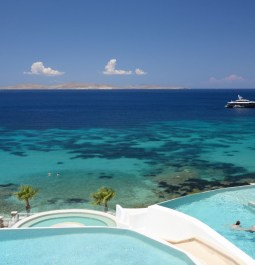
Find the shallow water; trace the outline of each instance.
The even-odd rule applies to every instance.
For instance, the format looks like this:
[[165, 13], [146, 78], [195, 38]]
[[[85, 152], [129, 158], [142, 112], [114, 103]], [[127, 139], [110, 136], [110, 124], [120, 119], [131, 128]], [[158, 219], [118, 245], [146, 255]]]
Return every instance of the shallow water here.
[[[48, 91], [0, 92], [0, 212], [7, 215], [13, 210], [23, 211], [25, 206], [12, 195], [19, 185], [28, 184], [39, 188], [38, 196], [31, 201], [32, 211], [38, 211], [69, 208], [83, 208], [104, 209], [91, 204], [91, 194], [102, 186], [112, 187], [118, 193], [109, 205], [112, 209], [117, 202], [125, 207], [141, 207], [193, 192], [224, 186], [235, 185], [255, 181], [255, 166], [253, 162], [255, 151], [255, 109], [224, 109], [225, 102], [236, 97], [238, 91], [187, 90], [177, 91], [126, 91], [68, 91], [58, 92]], [[243, 95], [255, 98], [255, 90], [244, 90]]]

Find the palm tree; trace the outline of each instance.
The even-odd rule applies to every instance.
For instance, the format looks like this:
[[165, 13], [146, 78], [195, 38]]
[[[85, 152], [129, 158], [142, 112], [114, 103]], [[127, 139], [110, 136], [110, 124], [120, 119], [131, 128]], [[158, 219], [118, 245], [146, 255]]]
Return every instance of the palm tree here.
[[91, 195], [93, 199], [94, 199], [93, 204], [98, 205], [104, 204], [104, 211], [107, 212], [108, 210], [108, 201], [110, 201], [116, 194], [116, 193], [113, 189], [105, 187], [101, 187], [99, 190]]
[[26, 205], [26, 210], [28, 213], [31, 207], [29, 201], [31, 199], [38, 193], [38, 189], [36, 189], [31, 186], [27, 185], [24, 185], [19, 187], [19, 191], [15, 193], [14, 193], [19, 200], [25, 201]]

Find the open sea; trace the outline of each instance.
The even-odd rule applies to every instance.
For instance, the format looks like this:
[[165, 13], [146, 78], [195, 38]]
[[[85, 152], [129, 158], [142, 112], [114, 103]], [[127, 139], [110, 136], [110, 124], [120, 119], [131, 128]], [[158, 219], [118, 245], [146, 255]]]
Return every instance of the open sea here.
[[13, 194], [20, 185], [28, 184], [38, 188], [40, 193], [31, 201], [32, 212], [57, 209], [76, 208], [103, 209], [91, 204], [91, 194], [103, 186], [112, 187], [116, 192], [116, 196], [108, 205], [113, 209], [116, 203], [120, 204], [124, 207], [142, 207], [194, 192], [255, 182], [255, 109], [228, 109], [224, 108], [227, 101], [236, 99], [238, 94], [251, 100], [255, 100], [255, 90], [236, 89], [214, 89], [154, 90], [118, 90], [14, 91], [0, 90], [0, 214], [8, 215], [12, 210], [25, 211], [24, 203], [17, 200]]

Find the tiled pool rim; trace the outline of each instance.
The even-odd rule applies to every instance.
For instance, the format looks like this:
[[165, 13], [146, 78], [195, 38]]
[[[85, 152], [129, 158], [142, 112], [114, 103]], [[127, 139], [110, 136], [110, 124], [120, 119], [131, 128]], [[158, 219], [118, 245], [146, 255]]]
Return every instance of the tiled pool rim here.
[[103, 217], [105, 221], [106, 220], [109, 220], [109, 225], [107, 226], [111, 226], [116, 227], [117, 225], [116, 218], [115, 216], [111, 214], [98, 211], [82, 209], [67, 209], [63, 210], [57, 210], [47, 211], [31, 215], [31, 216], [23, 218], [13, 225], [12, 228], [31, 228], [28, 226], [29, 227], [24, 227], [25, 224], [29, 222], [36, 221], [37, 218], [38, 220], [43, 217], [51, 216], [61, 214], [79, 214], [83, 215], [82, 214], [86, 215], [87, 214], [92, 215], [92, 216], [101, 220], [100, 217]]

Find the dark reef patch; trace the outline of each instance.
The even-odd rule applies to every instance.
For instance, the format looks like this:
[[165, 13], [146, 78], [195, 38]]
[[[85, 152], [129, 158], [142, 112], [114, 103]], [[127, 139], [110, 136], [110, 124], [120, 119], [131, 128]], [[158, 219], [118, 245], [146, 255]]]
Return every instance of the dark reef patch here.
[[112, 179], [114, 177], [112, 176], [106, 175], [102, 175], [97, 178], [102, 179]]
[[7, 183], [9, 184], [0, 184], [0, 187], [4, 187], [2, 188], [9, 187], [17, 187], [18, 185], [11, 183]]
[[[155, 194], [155, 201], [159, 198], [165, 199], [211, 189], [245, 184], [249, 182], [255, 182], [255, 176], [243, 167], [237, 166], [233, 163], [215, 162], [206, 159], [215, 153], [213, 160], [217, 160], [217, 153], [223, 154], [229, 161], [240, 152], [237, 145], [246, 146], [250, 154], [255, 148], [249, 138], [254, 132], [254, 124], [250, 124], [250, 127], [237, 125], [236, 123], [222, 124], [216, 121], [203, 122], [199, 121], [187, 120], [178, 122], [145, 123], [138, 127], [107, 128], [91, 128], [87, 129], [81, 128], [72, 130], [68, 128], [64, 129], [18, 130], [1, 130], [0, 141], [0, 150], [15, 155], [14, 160], [34, 153], [29, 151], [49, 152], [54, 151], [60, 151], [68, 155], [70, 159], [80, 159], [101, 158], [111, 160], [113, 165], [115, 159], [126, 158], [131, 161], [129, 178], [135, 178], [130, 183], [132, 189], [135, 184], [135, 180], [140, 181], [139, 177], [150, 180], [156, 185], [151, 188]], [[108, 182], [120, 181], [121, 174], [125, 175], [125, 167], [116, 169], [108, 168], [106, 163], [105, 168], [100, 170], [96, 167], [87, 169], [91, 172], [84, 173], [92, 182], [95, 178], [99, 183]], [[88, 202], [78, 196], [78, 198], [70, 198], [66, 200], [62, 198], [49, 198], [48, 203], [61, 205]], [[17, 185], [10, 183], [0, 186], [1, 195], [10, 196], [17, 189]], [[66, 156], [60, 156], [54, 160], [55, 166], [54, 172], [58, 172], [65, 161]], [[136, 158], [139, 164], [134, 167]], [[145, 167], [138, 168], [141, 163]], [[66, 177], [63, 173], [63, 183]], [[154, 190], [155, 186], [159, 187]]]
[[168, 198], [172, 198], [182, 196], [199, 192], [208, 191], [214, 189], [232, 187], [246, 185], [250, 184], [249, 183], [248, 181], [237, 181], [233, 182], [221, 181], [216, 180], [211, 181], [200, 179], [195, 178], [191, 178], [186, 180], [181, 184], [176, 185], [168, 183], [165, 181], [159, 181], [158, 183], [158, 187], [163, 191], [163, 195], [161, 191], [161, 197]]
[[255, 180], [255, 173], [246, 173], [246, 174], [230, 175], [226, 176], [225, 179], [227, 181], [233, 182], [236, 181], [245, 181], [254, 182]]
[[26, 157], [28, 155], [24, 152], [18, 151], [9, 152], [11, 153], [11, 154], [22, 157]]
[[85, 203], [89, 202], [89, 200], [81, 198], [69, 198], [65, 200], [65, 203], [71, 204], [74, 203]]
[[0, 184], [0, 198], [5, 199], [9, 198], [10, 197], [14, 196], [14, 192], [18, 191], [17, 190], [19, 185], [12, 183], [9, 183], [5, 184]]
[[50, 204], [55, 204], [61, 199], [57, 198], [51, 198], [53, 199], [49, 199], [46, 201]]

